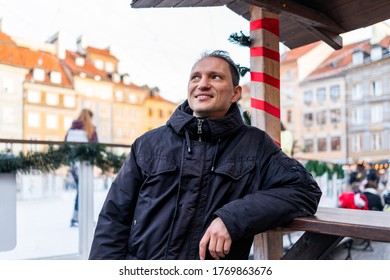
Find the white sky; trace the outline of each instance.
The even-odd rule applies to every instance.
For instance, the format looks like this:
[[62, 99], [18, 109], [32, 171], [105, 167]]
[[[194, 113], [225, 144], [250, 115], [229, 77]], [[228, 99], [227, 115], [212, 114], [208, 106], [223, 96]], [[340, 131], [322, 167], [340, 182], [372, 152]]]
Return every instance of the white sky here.
[[[225, 7], [201, 8], [171, 8], [135, 9], [130, 7], [131, 0], [0, 0], [0, 18], [2, 18], [2, 31], [13, 37], [27, 39], [39, 42], [43, 42], [56, 32], [61, 31], [65, 41], [66, 48], [72, 50], [76, 49], [76, 39], [81, 35], [85, 36], [88, 45], [93, 47], [102, 48], [111, 47], [111, 51], [120, 61], [119, 70], [121, 74], [128, 73], [135, 84], [140, 85], [146, 84], [150, 87], [158, 86], [163, 97], [176, 102], [186, 99], [186, 89], [189, 72], [194, 62], [204, 50], [226, 49], [235, 61], [243, 66], [249, 67], [249, 49], [229, 42], [228, 38], [232, 33], [241, 31], [249, 35], [249, 22]], [[248, 74], [242, 81], [249, 81]]]

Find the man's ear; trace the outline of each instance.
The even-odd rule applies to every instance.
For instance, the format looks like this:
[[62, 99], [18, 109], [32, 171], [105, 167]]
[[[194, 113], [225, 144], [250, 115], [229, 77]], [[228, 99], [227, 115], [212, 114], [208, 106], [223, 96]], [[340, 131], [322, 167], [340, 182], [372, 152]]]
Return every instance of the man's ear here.
[[242, 87], [239, 85], [235, 87], [234, 90], [233, 96], [231, 100], [231, 103], [237, 102], [240, 99], [242, 91]]

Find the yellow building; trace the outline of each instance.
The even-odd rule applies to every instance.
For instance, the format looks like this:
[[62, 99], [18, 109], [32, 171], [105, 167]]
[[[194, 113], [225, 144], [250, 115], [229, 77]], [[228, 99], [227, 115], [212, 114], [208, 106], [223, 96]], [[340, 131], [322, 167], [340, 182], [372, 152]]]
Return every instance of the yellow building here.
[[[26, 140], [43, 140], [62, 141], [72, 122], [83, 108], [90, 108], [94, 114], [93, 120], [97, 130], [99, 142], [130, 145], [139, 136], [145, 132], [159, 126], [165, 124], [177, 105], [160, 97], [157, 89], [151, 89], [147, 86], [139, 86], [130, 81], [129, 75], [118, 73], [119, 60], [107, 49], [100, 49], [87, 46], [81, 37], [77, 43], [77, 51], [68, 51], [61, 45], [60, 34], [56, 34], [49, 39], [49, 43], [15, 42], [7, 35], [0, 32], [0, 67], [9, 69], [9, 65], [15, 66], [22, 70], [15, 75], [9, 76], [1, 87], [20, 89], [20, 97], [12, 103], [15, 108], [20, 108], [18, 115], [22, 114], [19, 124], [20, 137]], [[11, 119], [11, 114], [9, 118], [0, 118], [0, 127], [5, 126]], [[0, 112], [9, 112], [5, 103], [0, 105]], [[2, 132], [0, 138], [7, 138], [7, 135]], [[29, 147], [34, 150], [39, 147]]]

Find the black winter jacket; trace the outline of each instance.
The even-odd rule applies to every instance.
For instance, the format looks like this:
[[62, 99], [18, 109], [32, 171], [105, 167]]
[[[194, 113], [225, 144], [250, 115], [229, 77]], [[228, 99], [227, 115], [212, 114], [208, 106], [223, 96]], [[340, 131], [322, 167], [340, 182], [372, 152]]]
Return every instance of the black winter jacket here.
[[108, 194], [99, 217], [89, 259], [199, 259], [199, 243], [205, 231], [214, 218], [220, 217], [229, 231], [233, 243], [229, 253], [225, 259], [248, 259], [253, 238], [255, 234], [289, 223], [295, 217], [315, 214], [321, 195], [320, 188], [303, 166], [295, 160], [287, 157], [268, 135], [262, 130], [244, 124], [237, 105], [233, 103], [226, 117], [219, 119], [198, 119], [193, 116], [186, 100], [174, 113], [166, 125], [146, 133], [135, 141], [128, 157], [113, 183]]

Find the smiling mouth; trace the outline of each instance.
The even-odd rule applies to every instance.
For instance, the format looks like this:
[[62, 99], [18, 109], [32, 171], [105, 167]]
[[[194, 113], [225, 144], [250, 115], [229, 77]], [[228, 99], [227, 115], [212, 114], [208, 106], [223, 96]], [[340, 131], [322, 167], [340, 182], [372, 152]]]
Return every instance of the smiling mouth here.
[[196, 98], [213, 98], [213, 96], [212, 95], [204, 94], [199, 94], [194, 97]]

